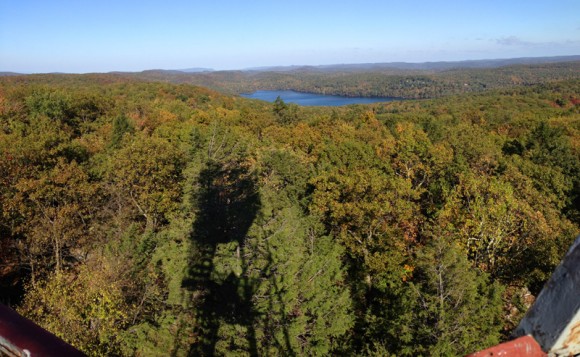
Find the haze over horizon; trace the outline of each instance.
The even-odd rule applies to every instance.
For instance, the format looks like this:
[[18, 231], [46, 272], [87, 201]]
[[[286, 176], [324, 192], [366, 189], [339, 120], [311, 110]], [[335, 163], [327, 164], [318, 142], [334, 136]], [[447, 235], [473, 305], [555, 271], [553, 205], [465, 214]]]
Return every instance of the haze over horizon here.
[[345, 63], [422, 62], [576, 55], [580, 54], [580, 2], [573, 0], [535, 1], [416, 1], [400, 2], [363, 0], [354, 4], [344, 1], [328, 1], [308, 2], [301, 0], [290, 3], [258, 1], [244, 3], [232, 1], [215, 2], [161, 1], [112, 1], [88, 2], [64, 0], [54, 1], [0, 1], [0, 71], [27, 73], [63, 72], [74, 73], [121, 71], [138, 71], [150, 69], [182, 69], [196, 67], [224, 70], [256, 67], [302, 65], [323, 65]]

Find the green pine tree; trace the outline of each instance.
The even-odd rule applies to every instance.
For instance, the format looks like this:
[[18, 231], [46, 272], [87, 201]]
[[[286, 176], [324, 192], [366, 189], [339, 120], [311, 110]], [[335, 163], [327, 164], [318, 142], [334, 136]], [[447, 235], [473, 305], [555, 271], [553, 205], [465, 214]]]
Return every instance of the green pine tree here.
[[411, 327], [413, 338], [403, 351], [411, 355], [447, 356], [452, 355], [464, 355], [499, 343], [501, 324], [501, 287], [496, 283], [490, 283], [487, 276], [469, 263], [465, 255], [455, 244], [440, 237], [435, 237], [418, 253], [413, 278], [410, 284], [410, 311], [412, 317]]

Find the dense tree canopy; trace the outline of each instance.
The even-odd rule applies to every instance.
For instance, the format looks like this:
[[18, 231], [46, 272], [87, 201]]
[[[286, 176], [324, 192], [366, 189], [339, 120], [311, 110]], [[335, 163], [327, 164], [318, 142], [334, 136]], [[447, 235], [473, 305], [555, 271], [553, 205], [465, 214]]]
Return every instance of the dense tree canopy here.
[[[526, 310], [527, 294], [536, 295], [580, 230], [580, 81], [561, 81], [567, 70], [545, 66], [544, 71], [520, 70], [541, 84], [453, 96], [436, 99], [329, 108], [289, 105], [280, 100], [272, 104], [232, 97], [191, 85], [148, 82], [119, 75], [41, 75], [0, 78], [0, 300], [90, 355], [372, 355], [462, 355], [500, 342]], [[415, 87], [413, 97], [441, 90], [442, 75], [402, 79], [406, 93]], [[508, 81], [502, 71], [480, 73], [488, 83]]]

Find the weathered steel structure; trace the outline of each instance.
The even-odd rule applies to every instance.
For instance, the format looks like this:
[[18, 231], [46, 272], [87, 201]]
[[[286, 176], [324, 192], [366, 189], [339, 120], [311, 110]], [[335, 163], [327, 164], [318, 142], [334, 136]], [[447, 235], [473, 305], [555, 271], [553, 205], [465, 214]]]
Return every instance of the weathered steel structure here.
[[573, 244], [538, 296], [534, 304], [528, 311], [513, 334], [516, 339], [470, 355], [474, 357], [493, 356], [549, 356], [553, 357], [566, 356], [580, 356], [580, 235]]

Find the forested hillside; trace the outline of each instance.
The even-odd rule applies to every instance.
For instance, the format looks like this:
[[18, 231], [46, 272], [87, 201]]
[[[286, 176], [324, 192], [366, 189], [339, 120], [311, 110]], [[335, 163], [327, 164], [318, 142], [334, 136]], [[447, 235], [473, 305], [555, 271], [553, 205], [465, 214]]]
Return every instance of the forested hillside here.
[[259, 90], [289, 90], [330, 95], [374, 97], [390, 97], [412, 99], [438, 98], [455, 94], [474, 93], [495, 89], [521, 87], [557, 81], [580, 79], [580, 61], [569, 62], [509, 65], [496, 68], [466, 68], [457, 63], [458, 67], [441, 70], [418, 67], [418, 69], [403, 69], [384, 67], [371, 67], [367, 69], [347, 66], [328, 69], [312, 67], [299, 68], [288, 70], [226, 71], [203, 73], [186, 73], [178, 71], [147, 71], [123, 75], [129, 78], [151, 81], [163, 81], [198, 85], [233, 94], [247, 93]]
[[[38, 75], [0, 78], [0, 300], [90, 355], [150, 356], [247, 355], [460, 355], [496, 344], [510, 334], [580, 230], [580, 81], [551, 77], [546, 83], [424, 100], [329, 108], [264, 103], [225, 95], [188, 84], [150, 83], [120, 75]], [[419, 95], [367, 92], [361, 94], [423, 97]], [[542, 77], [542, 71], [531, 71], [529, 76]]]

